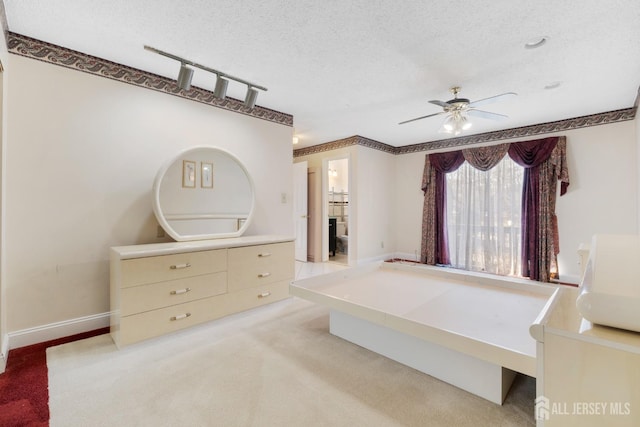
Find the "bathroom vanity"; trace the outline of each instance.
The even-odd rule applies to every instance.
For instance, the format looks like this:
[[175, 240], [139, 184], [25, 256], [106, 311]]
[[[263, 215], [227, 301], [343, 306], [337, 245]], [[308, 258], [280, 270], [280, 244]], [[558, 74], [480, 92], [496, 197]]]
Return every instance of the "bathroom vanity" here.
[[110, 253], [110, 268], [111, 334], [117, 346], [121, 347], [289, 297], [288, 286], [294, 277], [294, 237], [279, 235], [243, 235], [250, 225], [254, 211], [255, 198], [253, 181], [243, 164], [231, 153], [214, 147], [201, 146], [182, 151], [160, 168], [153, 184], [153, 210], [160, 225], [176, 242], [111, 247]]

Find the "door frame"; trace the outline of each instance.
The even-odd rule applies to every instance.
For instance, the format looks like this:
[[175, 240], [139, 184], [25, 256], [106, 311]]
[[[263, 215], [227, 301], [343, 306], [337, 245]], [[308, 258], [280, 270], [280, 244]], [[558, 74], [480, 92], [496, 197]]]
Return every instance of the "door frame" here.
[[348, 233], [348, 243], [349, 247], [347, 259], [348, 265], [353, 265], [355, 262], [354, 255], [357, 232], [353, 226], [354, 222], [353, 217], [356, 211], [355, 206], [355, 195], [354, 193], [355, 187], [353, 179], [354, 174], [353, 171], [351, 153], [324, 158], [322, 164], [322, 221], [322, 261], [325, 262], [329, 261], [329, 241], [328, 234], [329, 230], [328, 219], [329, 205], [328, 192], [329, 185], [328, 180], [329, 162], [339, 160], [347, 159], [348, 177], [349, 211], [347, 225]]
[[[293, 163], [293, 209], [295, 233], [295, 259], [298, 261], [307, 262], [308, 228], [308, 219], [309, 215], [308, 208], [308, 161], [302, 161]], [[298, 211], [298, 206], [303, 198], [303, 211]], [[304, 251], [304, 256], [300, 256]], [[304, 173], [301, 172], [303, 168]], [[303, 242], [300, 241], [302, 238]], [[304, 182], [299, 182], [301, 180]]]

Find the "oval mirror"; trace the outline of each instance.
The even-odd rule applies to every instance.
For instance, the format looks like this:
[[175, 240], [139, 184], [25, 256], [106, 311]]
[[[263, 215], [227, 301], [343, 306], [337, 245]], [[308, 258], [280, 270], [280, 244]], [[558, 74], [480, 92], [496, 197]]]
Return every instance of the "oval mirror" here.
[[158, 222], [169, 235], [177, 241], [199, 240], [240, 236], [248, 227], [253, 213], [254, 201], [254, 187], [252, 179], [243, 164], [233, 155], [219, 148], [202, 146], [185, 150], [165, 164], [158, 172], [153, 185], [153, 209]]

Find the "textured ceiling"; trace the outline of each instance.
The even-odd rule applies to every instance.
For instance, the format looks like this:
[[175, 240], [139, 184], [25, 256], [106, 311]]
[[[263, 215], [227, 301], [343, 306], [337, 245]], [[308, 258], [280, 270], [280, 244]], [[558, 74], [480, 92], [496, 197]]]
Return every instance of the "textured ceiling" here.
[[[461, 96], [475, 100], [510, 91], [518, 93], [518, 97], [484, 106], [482, 109], [510, 116], [505, 122], [473, 118], [473, 126], [467, 135], [553, 121], [632, 107], [640, 85], [640, 1], [636, 0], [447, 1], [399, 0], [255, 0], [195, 0], [178, 2], [174, 0], [4, 0], [9, 31], [14, 32], [175, 79], [180, 63], [142, 49], [146, 44], [269, 88], [258, 96], [258, 105], [294, 115], [295, 132], [301, 137], [297, 148], [359, 135], [397, 147], [442, 139], [448, 136], [439, 132], [443, 115], [399, 126], [397, 122], [441, 111], [427, 100], [450, 100], [449, 86], [462, 86]], [[215, 84], [214, 75], [196, 70], [193, 85], [212, 90]], [[524, 49], [525, 42], [545, 35], [549, 41], [539, 49]], [[228, 95], [243, 100], [246, 87], [232, 81]], [[555, 81], [562, 84], [554, 89], [544, 89]]]

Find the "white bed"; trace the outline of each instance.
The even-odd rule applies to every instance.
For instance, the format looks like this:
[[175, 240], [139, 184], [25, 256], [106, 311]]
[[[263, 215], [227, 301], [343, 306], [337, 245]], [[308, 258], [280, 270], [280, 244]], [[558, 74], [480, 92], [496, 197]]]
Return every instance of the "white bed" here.
[[529, 333], [529, 328], [558, 289], [554, 286], [524, 280], [485, 275], [420, 265], [405, 265], [397, 263], [374, 263], [374, 264], [292, 282], [290, 289], [291, 294], [329, 307], [331, 333], [499, 404], [503, 402], [516, 372], [536, 377], [536, 342]]

